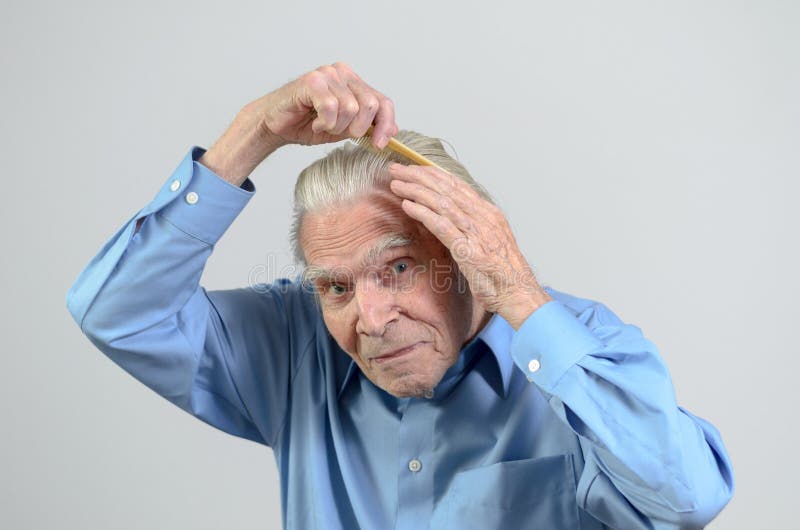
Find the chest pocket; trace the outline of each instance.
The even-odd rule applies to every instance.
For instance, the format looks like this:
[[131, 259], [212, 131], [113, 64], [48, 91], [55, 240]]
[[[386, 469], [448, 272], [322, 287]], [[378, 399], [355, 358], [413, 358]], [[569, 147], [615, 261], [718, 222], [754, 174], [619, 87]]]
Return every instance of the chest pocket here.
[[456, 474], [447, 492], [435, 510], [430, 528], [434, 530], [447, 529], [486, 529], [501, 528], [578, 530], [580, 526], [576, 498], [576, 485], [571, 454], [496, 463], [491, 465], [464, 470]]

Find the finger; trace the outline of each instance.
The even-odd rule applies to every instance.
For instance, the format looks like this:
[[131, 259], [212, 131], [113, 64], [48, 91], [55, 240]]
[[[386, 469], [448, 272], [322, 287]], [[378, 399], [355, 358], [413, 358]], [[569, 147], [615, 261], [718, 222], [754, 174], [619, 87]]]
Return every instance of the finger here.
[[340, 78], [338, 73], [334, 67], [320, 67], [327, 77], [328, 89], [337, 99], [337, 111], [336, 124], [328, 131], [333, 134], [338, 135], [345, 131], [359, 111], [359, 105], [357, 99], [349, 88]]
[[329, 130], [335, 126], [338, 112], [338, 100], [329, 90], [326, 76], [320, 70], [315, 70], [302, 77], [301, 88], [298, 95], [301, 102], [305, 105], [311, 106], [316, 115], [312, 123], [312, 131], [318, 133]]
[[[396, 122], [395, 110], [393, 101], [380, 92], [372, 87], [357, 75], [349, 64], [342, 62], [336, 62], [332, 66], [338, 73], [340, 78], [352, 89], [358, 99], [358, 93], [372, 93], [378, 100], [378, 108], [370, 123], [374, 125], [372, 142], [375, 147], [382, 149], [388, 145], [389, 139], [399, 133], [399, 128]], [[363, 133], [359, 135], [353, 133], [353, 136], [363, 137]], [[361, 132], [357, 129], [354, 133]], [[360, 98], [358, 104], [362, 104]]]
[[432, 211], [438, 214], [449, 218], [454, 225], [462, 232], [474, 232], [472, 219], [448, 197], [440, 194], [431, 189], [418, 184], [399, 180], [392, 180], [390, 184], [391, 190], [401, 197], [406, 199], [410, 199], [417, 203], [425, 206]]
[[448, 195], [456, 192], [464, 194], [466, 188], [472, 189], [459, 178], [455, 175], [441, 170], [432, 166], [425, 166], [414, 164], [406, 165], [395, 163], [389, 166], [390, 172], [396, 173], [398, 178], [426, 185], [445, 195]]
[[492, 220], [491, 204], [482, 197], [466, 183], [456, 176], [431, 167], [414, 165], [406, 166], [402, 164], [393, 164], [388, 167], [391, 177], [432, 189], [442, 196], [451, 198], [458, 207], [471, 216], [487, 220]]
[[396, 121], [394, 104], [391, 99], [385, 97], [379, 102], [379, 107], [374, 120], [374, 130], [373, 141], [374, 145], [380, 149], [385, 148], [388, 144], [390, 138], [395, 136], [400, 131]]
[[357, 114], [353, 119], [348, 128], [351, 137], [358, 138], [363, 136], [372, 123], [379, 109], [380, 101], [376, 93], [360, 83], [354, 82], [348, 84], [349, 89], [354, 95], [358, 103], [359, 109]]
[[420, 222], [451, 251], [455, 242], [465, 238], [464, 234], [453, 224], [451, 220], [434, 212], [430, 209], [423, 205], [407, 199], [404, 199], [401, 204], [402, 209], [412, 218]]

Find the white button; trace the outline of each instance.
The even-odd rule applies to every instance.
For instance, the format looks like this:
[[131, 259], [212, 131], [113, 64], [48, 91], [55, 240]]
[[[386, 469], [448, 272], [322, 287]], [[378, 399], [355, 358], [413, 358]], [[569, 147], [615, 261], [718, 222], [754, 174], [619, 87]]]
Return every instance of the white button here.
[[408, 466], [410, 471], [414, 472], [418, 472], [421, 469], [422, 465], [420, 461], [416, 459], [412, 459], [411, 461], [410, 459]]
[[432, 399], [434, 396], [434, 390], [432, 389], [426, 389], [424, 393], [424, 397], [428, 399]]
[[180, 181], [176, 179], [171, 183], [170, 188], [171, 191], [176, 191], [180, 188], [181, 184], [181, 182]]
[[199, 199], [199, 197], [197, 193], [193, 192], [189, 192], [186, 196], [185, 199], [187, 203], [192, 205], [197, 203]]
[[528, 367], [529, 371], [532, 372], [536, 372], [540, 369], [540, 365], [541, 366], [539, 361], [535, 359], [534, 359], [529, 362]]

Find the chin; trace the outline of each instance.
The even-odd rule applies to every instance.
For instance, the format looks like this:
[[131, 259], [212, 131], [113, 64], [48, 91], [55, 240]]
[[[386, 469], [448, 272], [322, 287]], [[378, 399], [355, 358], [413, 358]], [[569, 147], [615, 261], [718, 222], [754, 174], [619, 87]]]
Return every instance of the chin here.
[[395, 397], [399, 398], [422, 397], [425, 393], [422, 391], [412, 390], [400, 389], [402, 390], [383, 389], [388, 393]]
[[438, 381], [432, 382], [425, 378], [418, 376], [414, 378], [414, 374], [408, 374], [407, 376], [398, 378], [384, 385], [378, 385], [388, 393], [398, 398], [417, 397], [423, 397], [426, 391], [435, 387]]

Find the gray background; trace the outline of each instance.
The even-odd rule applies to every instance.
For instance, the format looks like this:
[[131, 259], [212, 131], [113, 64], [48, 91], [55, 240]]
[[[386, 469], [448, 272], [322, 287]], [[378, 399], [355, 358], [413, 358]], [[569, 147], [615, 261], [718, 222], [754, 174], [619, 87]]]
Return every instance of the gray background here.
[[[343, 60], [395, 100], [400, 126], [449, 139], [459, 157], [504, 207], [523, 249], [544, 283], [576, 295], [602, 301], [656, 342], [671, 371], [680, 404], [718, 426], [733, 459], [738, 487], [732, 503], [711, 526], [720, 529], [787, 528], [798, 470], [796, 415], [798, 255], [796, 207], [800, 129], [797, 1], [436, 3], [146, 2], [3, 2], [0, 14], [0, 116], [3, 260], [0, 474], [0, 527], [11, 529], [68, 528], [280, 528], [279, 489], [271, 450], [227, 435], [189, 416], [124, 373], [85, 340], [64, 306], [65, 293], [82, 268], [121, 224], [151, 199], [193, 143], [209, 148], [243, 104], [322, 64]], [[254, 172], [257, 195], [216, 248], [202, 280], [207, 289], [243, 286], [260, 266], [275, 272], [290, 262], [287, 238], [291, 189], [298, 171], [330, 148], [293, 148], [277, 153]]]

